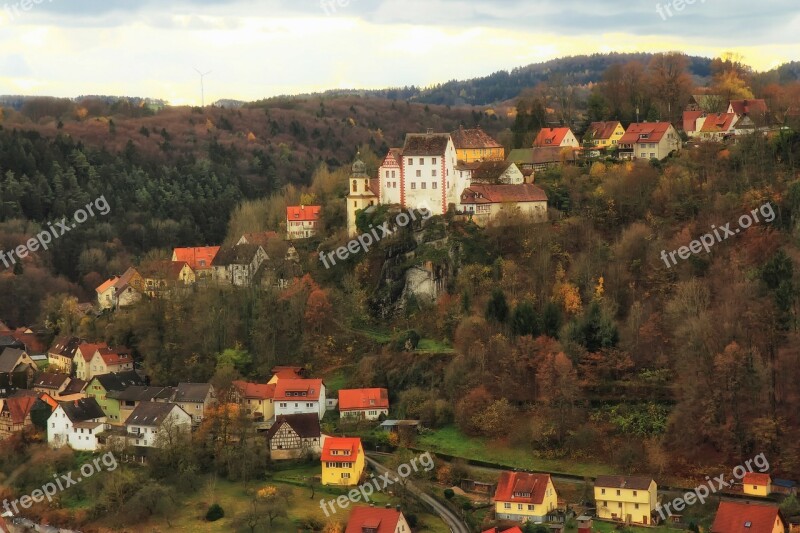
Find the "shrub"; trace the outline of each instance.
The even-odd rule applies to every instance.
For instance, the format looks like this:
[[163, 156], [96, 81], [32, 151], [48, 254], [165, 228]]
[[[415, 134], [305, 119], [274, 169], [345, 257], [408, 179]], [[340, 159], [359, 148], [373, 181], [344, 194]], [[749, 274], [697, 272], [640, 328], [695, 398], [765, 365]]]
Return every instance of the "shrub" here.
[[216, 521], [224, 517], [224, 510], [220, 505], [215, 503], [216, 504], [211, 505], [208, 510], [206, 516], [206, 520], [210, 522]]
[[444, 490], [444, 494], [445, 498], [449, 500], [453, 498], [455, 494], [454, 490], [450, 488], [448, 488]]

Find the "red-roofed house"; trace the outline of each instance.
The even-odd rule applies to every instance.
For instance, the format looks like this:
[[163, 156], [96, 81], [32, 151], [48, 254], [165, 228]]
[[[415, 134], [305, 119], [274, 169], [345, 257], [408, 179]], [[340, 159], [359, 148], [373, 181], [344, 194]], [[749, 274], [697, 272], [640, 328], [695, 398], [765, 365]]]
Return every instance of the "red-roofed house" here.
[[460, 212], [470, 214], [475, 222], [480, 225], [484, 225], [496, 217], [502, 212], [515, 213], [529, 216], [540, 222], [547, 222], [547, 213], [548, 201], [546, 193], [539, 186], [532, 184], [503, 185], [474, 184], [462, 191], [460, 202]]
[[720, 113], [718, 114], [710, 114], [698, 120], [699, 132], [697, 132], [701, 140], [710, 142], [714, 141], [718, 142], [723, 140], [728, 136], [734, 134], [735, 130], [734, 128], [738, 120], [737, 114], [731, 113]]
[[73, 360], [75, 368], [75, 376], [79, 379], [89, 382], [95, 374], [92, 373], [91, 364], [95, 354], [97, 352], [102, 348], [108, 348], [107, 343], [91, 343], [83, 342], [78, 347], [75, 356]]
[[91, 380], [92, 377], [111, 373], [115, 373], [133, 370], [133, 359], [129, 349], [122, 348], [111, 349], [107, 347], [100, 347], [94, 354], [89, 363], [89, 373], [90, 377], [81, 379]]
[[274, 406], [273, 404], [276, 386], [275, 384], [259, 384], [238, 380], [232, 382], [234, 392], [236, 401], [245, 407], [247, 414], [251, 415], [255, 418], [262, 418], [267, 421], [274, 417]]
[[32, 425], [30, 414], [33, 407], [37, 400], [37, 396], [17, 396], [19, 397], [8, 398], [4, 400], [0, 400], [0, 441], [15, 433], [19, 432]]
[[619, 121], [607, 121], [605, 122], [595, 122], [591, 123], [584, 137], [584, 143], [588, 143], [597, 148], [603, 149], [616, 147], [619, 141], [625, 133], [625, 130]]
[[501, 530], [497, 528], [493, 528], [489, 530], [484, 531], [483, 533], [523, 533], [521, 529], [517, 526], [512, 527], [512, 528], [501, 531]]
[[533, 147], [570, 147], [579, 148], [579, 142], [569, 127], [560, 127], [558, 128], [542, 128], [533, 143]]
[[730, 113], [734, 113], [740, 117], [745, 116], [749, 116], [755, 120], [764, 118], [769, 112], [767, 104], [764, 99], [744, 99], [742, 100], [731, 100], [727, 112]]
[[339, 400], [338, 405], [341, 418], [350, 417], [357, 417], [369, 420], [376, 420], [382, 415], [387, 416], [389, 409], [388, 391], [384, 388], [366, 388], [364, 389], [345, 389], [339, 391]]
[[669, 122], [646, 122], [630, 124], [625, 134], [619, 141], [620, 149], [619, 155], [623, 159], [664, 159], [673, 152], [680, 149], [681, 139], [674, 127]]
[[682, 125], [684, 131], [689, 137], [694, 136], [699, 133], [700, 128], [702, 125], [701, 121], [698, 125], [698, 121], [702, 120], [706, 117], [706, 112], [701, 110], [690, 110], [683, 112]]
[[557, 508], [557, 496], [555, 488], [549, 474], [534, 474], [519, 472], [503, 472], [500, 476], [494, 498], [497, 519], [521, 522], [531, 521], [538, 522], [544, 521], [547, 513]]
[[772, 481], [770, 475], [766, 473], [747, 472], [742, 481], [744, 494], [755, 496], [766, 497], [770, 494]]
[[785, 533], [785, 523], [777, 506], [772, 506], [726, 501], [721, 501], [716, 516], [710, 531], [712, 533]]
[[325, 385], [321, 379], [281, 379], [276, 383], [274, 399], [275, 416], [309, 413], [316, 413], [322, 419], [326, 411], [325, 392]]
[[317, 230], [317, 226], [320, 218], [321, 206], [309, 206], [302, 205], [298, 206], [291, 206], [287, 207], [287, 237], [289, 240], [309, 238], [315, 235]]
[[270, 384], [275, 384], [281, 379], [303, 379], [306, 370], [302, 367], [294, 366], [277, 366], [270, 369], [273, 375], [268, 382]]
[[172, 261], [177, 262], [185, 262], [194, 273], [197, 279], [202, 279], [211, 277], [211, 269], [212, 263], [220, 248], [219, 246], [213, 246], [209, 247], [176, 248], [173, 250]]
[[111, 278], [96, 288], [98, 303], [100, 309], [114, 309], [133, 305], [141, 299], [144, 288], [144, 280], [137, 270], [131, 267], [121, 276]]
[[403, 514], [397, 510], [375, 507], [355, 506], [351, 511], [345, 533], [410, 533], [411, 529]]
[[323, 485], [353, 486], [359, 483], [364, 473], [365, 465], [365, 455], [360, 438], [334, 437], [326, 437], [321, 454], [322, 471], [321, 480]]

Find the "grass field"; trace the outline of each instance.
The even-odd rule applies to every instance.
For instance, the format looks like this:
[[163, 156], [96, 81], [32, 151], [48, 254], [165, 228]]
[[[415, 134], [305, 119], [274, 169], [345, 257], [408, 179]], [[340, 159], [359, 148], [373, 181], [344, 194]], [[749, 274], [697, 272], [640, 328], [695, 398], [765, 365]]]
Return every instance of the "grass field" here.
[[[660, 526], [655, 528], [635, 527], [630, 527], [622, 531], [628, 531], [632, 533], [668, 533], [666, 532], [676, 533], [683, 530], [679, 530]], [[594, 520], [593, 523], [593, 531], [604, 533], [609, 533], [618, 531], [616, 528], [616, 524]]]
[[468, 459], [478, 460], [496, 463], [511, 467], [530, 470], [570, 474], [593, 477], [600, 475], [614, 473], [608, 465], [581, 463], [566, 459], [549, 459], [537, 458], [529, 451], [511, 448], [491, 442], [486, 439], [464, 436], [455, 426], [449, 426], [420, 436], [417, 447]]

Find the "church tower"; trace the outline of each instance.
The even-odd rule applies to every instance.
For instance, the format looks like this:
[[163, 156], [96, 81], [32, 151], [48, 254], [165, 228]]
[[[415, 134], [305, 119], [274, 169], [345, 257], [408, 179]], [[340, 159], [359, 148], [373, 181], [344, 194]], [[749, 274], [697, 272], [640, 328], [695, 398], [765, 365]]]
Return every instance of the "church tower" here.
[[377, 205], [379, 202], [379, 198], [373, 191], [371, 181], [366, 172], [366, 166], [357, 155], [356, 159], [352, 166], [351, 176], [349, 180], [349, 193], [347, 197], [347, 224], [349, 236], [353, 237], [358, 234], [358, 230], [356, 226], [356, 215], [357, 211], [365, 209], [372, 205]]

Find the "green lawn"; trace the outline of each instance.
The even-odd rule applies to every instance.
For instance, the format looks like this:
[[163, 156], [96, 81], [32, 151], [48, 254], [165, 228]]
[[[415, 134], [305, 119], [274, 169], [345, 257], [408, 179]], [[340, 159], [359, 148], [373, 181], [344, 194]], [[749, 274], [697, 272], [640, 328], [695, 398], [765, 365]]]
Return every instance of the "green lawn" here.
[[431, 339], [424, 338], [418, 343], [417, 351], [423, 353], [432, 353], [437, 354], [454, 353], [454, 349], [449, 344]]
[[416, 447], [468, 459], [479, 460], [495, 463], [505, 466], [530, 470], [569, 474], [592, 477], [605, 474], [613, 474], [614, 470], [610, 466], [601, 464], [581, 463], [566, 459], [547, 459], [535, 457], [532, 452], [513, 448], [494, 443], [485, 438], [468, 437], [464, 435], [454, 426], [449, 426], [420, 436]]
[[[652, 532], [660, 533], [684, 531], [686, 530], [674, 529], [663, 526], [653, 528], [637, 527], [631, 527], [623, 531], [629, 531], [633, 533], [654, 533]], [[604, 533], [616, 532], [617, 524], [593, 520], [593, 531]]]

